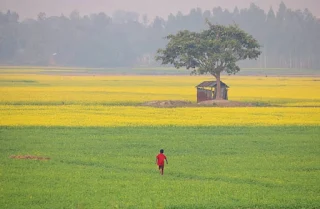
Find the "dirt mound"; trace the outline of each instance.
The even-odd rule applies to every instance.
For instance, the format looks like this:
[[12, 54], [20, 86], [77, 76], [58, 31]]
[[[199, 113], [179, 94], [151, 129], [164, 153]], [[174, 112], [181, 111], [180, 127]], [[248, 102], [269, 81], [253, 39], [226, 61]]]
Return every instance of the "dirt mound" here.
[[50, 160], [50, 158], [48, 157], [35, 156], [27, 155], [21, 156], [23, 155], [13, 155], [11, 156], [10, 157], [10, 158], [15, 159], [25, 159], [40, 160]]
[[173, 100], [160, 100], [158, 101], [152, 101], [146, 102], [142, 104], [143, 106], [160, 107], [183, 107], [190, 106], [193, 104], [189, 101]]
[[250, 103], [233, 101], [225, 100], [211, 100], [198, 103], [198, 104], [190, 102], [191, 101], [171, 100], [159, 100], [157, 101], [151, 101], [143, 103], [142, 106], [159, 107], [167, 108], [168, 107], [250, 107], [254, 106], [254, 105]]
[[254, 105], [250, 103], [234, 101], [224, 100], [210, 100], [206, 101], [198, 103], [199, 106], [208, 106], [225, 107], [250, 107], [254, 106]]

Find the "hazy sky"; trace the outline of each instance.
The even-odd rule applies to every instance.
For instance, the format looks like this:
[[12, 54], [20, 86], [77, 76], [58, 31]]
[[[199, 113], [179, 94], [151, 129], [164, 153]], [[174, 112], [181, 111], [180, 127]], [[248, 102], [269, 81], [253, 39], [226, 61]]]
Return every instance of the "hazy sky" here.
[[[9, 9], [18, 12], [23, 19], [27, 17], [36, 17], [39, 12], [45, 12], [48, 16], [64, 14], [69, 15], [71, 11], [78, 10], [82, 15], [99, 12], [104, 12], [110, 16], [114, 11], [119, 10], [134, 11], [142, 14], [146, 14], [150, 17], [160, 16], [165, 17], [169, 14], [172, 13], [176, 14], [178, 10], [184, 13], [189, 13], [190, 9], [198, 7], [204, 10], [210, 10], [215, 7], [220, 6], [223, 8], [233, 9], [237, 5], [239, 8], [248, 7], [252, 1], [264, 9], [269, 9], [271, 5], [276, 11], [281, 0], [0, 0], [0, 10], [5, 11]], [[320, 0], [282, 0], [288, 7], [294, 9], [302, 9], [307, 8], [316, 16], [320, 17]]]

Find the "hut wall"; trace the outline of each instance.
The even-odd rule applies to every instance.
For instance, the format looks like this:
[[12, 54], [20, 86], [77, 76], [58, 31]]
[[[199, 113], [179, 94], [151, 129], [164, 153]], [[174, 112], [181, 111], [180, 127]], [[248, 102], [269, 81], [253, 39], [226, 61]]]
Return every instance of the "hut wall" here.
[[213, 92], [211, 90], [203, 89], [198, 88], [197, 91], [197, 101], [198, 103], [204, 101], [212, 100], [213, 98]]

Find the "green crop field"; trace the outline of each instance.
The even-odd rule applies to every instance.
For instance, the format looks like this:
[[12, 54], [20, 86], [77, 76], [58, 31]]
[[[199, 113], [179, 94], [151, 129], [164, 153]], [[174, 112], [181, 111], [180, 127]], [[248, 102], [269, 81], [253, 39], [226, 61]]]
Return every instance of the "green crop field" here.
[[[117, 208], [249, 208], [320, 208], [320, 181], [319, 126], [279, 126], [277, 127], [106, 127], [73, 128], [59, 127], [0, 127], [0, 161], [1, 165], [0, 182], [0, 208]], [[155, 158], [159, 148], [164, 148], [169, 161], [165, 168], [165, 175], [160, 177], [155, 164]], [[11, 159], [10, 155], [29, 155], [50, 157], [50, 160]]]

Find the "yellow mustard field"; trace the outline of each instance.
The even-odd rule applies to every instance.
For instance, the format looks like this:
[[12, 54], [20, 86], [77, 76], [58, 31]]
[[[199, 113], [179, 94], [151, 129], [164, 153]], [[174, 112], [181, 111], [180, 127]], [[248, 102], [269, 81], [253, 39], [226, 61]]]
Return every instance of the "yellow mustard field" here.
[[[0, 104], [49, 104], [53, 105], [62, 104], [98, 104], [102, 105], [109, 104], [135, 104], [155, 100], [184, 100], [196, 102], [196, 85], [205, 80], [213, 80], [212, 76], [103, 76], [39, 75], [38, 74], [2, 74], [0, 80]], [[229, 100], [237, 101], [256, 102], [262, 102], [271, 105], [299, 107], [303, 107], [308, 106], [315, 107], [320, 107], [320, 79], [305, 77], [300, 78], [296, 77], [258, 77], [236, 76], [226, 76], [221, 79], [230, 86], [229, 93]]]
[[257, 103], [265, 107], [236, 107], [228, 108], [206, 107], [162, 108], [157, 108], [138, 106], [142, 103], [155, 100], [184, 100], [196, 103], [196, 85], [207, 80], [213, 80], [212, 76], [100, 76], [88, 75], [84, 76], [66, 75], [42, 75], [36, 70], [21, 71], [17, 70], [0, 73], [0, 126], [145, 126], [171, 125], [184, 126], [213, 126], [228, 125], [232, 126], [255, 125], [271, 126], [276, 125], [320, 125], [320, 79], [309, 77], [258, 77], [236, 76], [225, 76], [221, 79], [229, 86], [229, 100]]
[[209, 107], [195, 108], [158, 108], [144, 107], [122, 106], [101, 106], [97, 105], [93, 106], [73, 105], [50, 106], [18, 105], [0, 105], [1, 116], [0, 117], [0, 126], [156, 126], [160, 125], [195, 126], [247, 126], [245, 125], [258, 126], [289, 125], [320, 125], [320, 108], [264, 107], [236, 108], [213, 108]]

